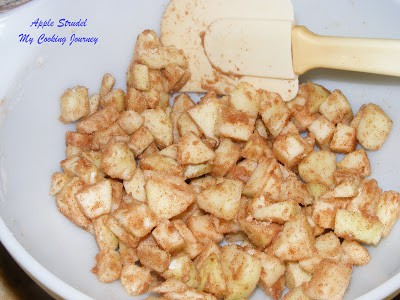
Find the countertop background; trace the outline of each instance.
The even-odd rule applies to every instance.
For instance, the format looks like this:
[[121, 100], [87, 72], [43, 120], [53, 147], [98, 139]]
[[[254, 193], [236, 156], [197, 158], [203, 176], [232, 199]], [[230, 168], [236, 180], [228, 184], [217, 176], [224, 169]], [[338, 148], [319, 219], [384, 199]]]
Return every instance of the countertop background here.
[[0, 299], [5, 300], [23, 300], [27, 299], [32, 300], [38, 299], [43, 300], [51, 300], [52, 298], [33, 281], [18, 265], [12, 258], [0, 242]]
[[29, 0], [0, 0], [0, 12], [4, 12], [11, 9], [21, 5], [25, 3], [31, 1]]

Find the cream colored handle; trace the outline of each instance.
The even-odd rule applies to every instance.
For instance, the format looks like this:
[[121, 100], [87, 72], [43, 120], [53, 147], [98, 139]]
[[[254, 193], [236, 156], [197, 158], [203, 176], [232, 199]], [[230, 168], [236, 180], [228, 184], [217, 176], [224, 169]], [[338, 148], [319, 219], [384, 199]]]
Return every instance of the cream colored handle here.
[[334, 37], [326, 36], [321, 36], [313, 33], [303, 26], [295, 26], [292, 31], [292, 43], [293, 65], [295, 74], [300, 75], [311, 69], [318, 68], [325, 68], [365, 72], [385, 75], [400, 76], [400, 40], [363, 38]]

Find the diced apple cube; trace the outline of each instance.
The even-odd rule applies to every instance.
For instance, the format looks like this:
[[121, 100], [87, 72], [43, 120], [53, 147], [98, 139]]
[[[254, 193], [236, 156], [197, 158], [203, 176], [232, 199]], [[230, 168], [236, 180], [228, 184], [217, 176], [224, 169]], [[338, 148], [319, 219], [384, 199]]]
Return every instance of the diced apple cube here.
[[60, 192], [64, 187], [71, 179], [71, 176], [65, 173], [59, 172], [54, 172], [51, 179], [51, 185], [50, 192], [49, 194], [53, 196]]
[[316, 183], [320, 183], [329, 186], [334, 183], [333, 176], [336, 169], [336, 157], [334, 153], [324, 150], [319, 151], [315, 151], [311, 153], [306, 157], [301, 162], [298, 167], [300, 177], [306, 182], [308, 183], [312, 182]]
[[66, 146], [74, 146], [79, 148], [80, 152], [87, 151], [91, 150], [92, 146], [93, 136], [94, 135], [68, 131], [67, 133], [66, 131], [65, 138]]
[[319, 183], [307, 183], [307, 188], [315, 200], [317, 199], [326, 193], [329, 189], [327, 186]]
[[302, 205], [309, 205], [313, 203], [313, 198], [306, 185], [295, 175], [291, 175], [283, 180], [281, 185], [280, 198], [283, 201], [288, 201], [293, 200]]
[[231, 179], [239, 180], [243, 182], [243, 183], [247, 183], [251, 176], [257, 167], [257, 162], [251, 160], [245, 159], [244, 159], [232, 167], [228, 174], [227, 174], [226, 178]]
[[171, 259], [168, 269], [164, 272], [162, 274], [163, 277], [169, 279], [176, 279], [190, 287], [198, 289], [200, 282], [200, 277], [199, 272], [195, 265], [192, 261], [188, 255], [183, 254], [179, 254], [179, 255]]
[[116, 81], [114, 77], [111, 74], [107, 73], [105, 75], [104, 73], [102, 80], [99, 92], [99, 95], [102, 96], [110, 92], [112, 89]]
[[163, 149], [158, 153], [160, 154], [169, 157], [175, 160], [177, 160], [177, 152], [178, 146], [177, 144], [173, 144]]
[[382, 223], [378, 220], [370, 219], [364, 217], [360, 214], [356, 212], [351, 212], [343, 209], [339, 209], [336, 213], [334, 232], [338, 236], [346, 239], [355, 240], [363, 243], [377, 245], [381, 238], [383, 231], [384, 227]]
[[178, 162], [171, 158], [157, 153], [153, 153], [145, 156], [141, 159], [139, 164], [141, 168], [144, 172], [148, 171], [152, 171], [157, 172], [169, 174], [174, 176], [183, 177], [183, 168]]
[[183, 221], [178, 219], [179, 220], [174, 220], [173, 223], [175, 227], [183, 238], [185, 242], [184, 248], [184, 252], [188, 254], [191, 259], [195, 258], [195, 257], [201, 253], [203, 248], [199, 241], [196, 238]]
[[149, 291], [150, 286], [153, 281], [153, 279], [151, 275], [150, 270], [144, 267], [140, 267], [134, 264], [128, 264], [123, 267], [121, 273], [121, 283], [125, 290], [130, 296], [134, 296], [141, 295]]
[[112, 197], [112, 193], [111, 184], [109, 180], [104, 180], [92, 185], [88, 186], [81, 190], [76, 194], [76, 198], [82, 209], [84, 213], [88, 218], [93, 219], [105, 214], [111, 213]]
[[243, 195], [248, 197], [252, 197], [258, 193], [263, 191], [267, 185], [269, 186], [273, 185], [275, 187], [268, 192], [272, 197], [271, 193], [274, 192], [274, 196], [279, 196], [280, 188], [279, 183], [282, 177], [278, 162], [272, 158], [270, 159], [261, 159], [258, 164], [257, 167], [252, 174], [246, 184], [243, 190]]
[[197, 202], [200, 208], [220, 218], [227, 220], [231, 220], [235, 218], [238, 212], [240, 203], [241, 195], [243, 188], [243, 183], [239, 181], [235, 180], [228, 179], [224, 179], [222, 182], [207, 189], [206, 189], [197, 195]]
[[174, 64], [186, 69], [188, 63], [186, 58], [182, 50], [178, 49], [173, 46], [167, 47], [161, 47], [156, 48], [152, 49], [148, 49], [138, 50], [138, 48], [135, 49], [135, 57], [138, 62], [147, 65], [149, 68], [159, 70], [163, 69], [169, 65]]
[[125, 109], [125, 92], [121, 89], [114, 89], [100, 98], [100, 105], [103, 107], [111, 106], [112, 105], [116, 107], [119, 112], [123, 112]]
[[115, 281], [119, 279], [121, 275], [122, 265], [121, 256], [116, 250], [104, 250], [99, 252], [96, 256], [96, 264], [94, 268], [93, 266], [92, 272], [97, 275], [98, 280], [105, 283], [109, 283]]
[[81, 133], [85, 133], [89, 134], [99, 130], [103, 130], [109, 127], [118, 119], [119, 115], [119, 111], [114, 105], [110, 105], [97, 111], [91, 115], [80, 120], [77, 124], [77, 131]]
[[134, 175], [131, 180], [124, 180], [123, 183], [125, 190], [128, 194], [132, 195], [133, 198], [139, 201], [146, 202], [145, 182], [145, 178], [142, 170], [138, 167], [137, 167], [135, 172]]
[[93, 184], [101, 180], [104, 176], [100, 170], [90, 162], [84, 158], [79, 156], [74, 156], [64, 160], [60, 163], [65, 173], [71, 176], [78, 176], [84, 180], [86, 184]]
[[386, 140], [392, 128], [393, 122], [381, 108], [377, 105], [371, 103], [364, 106], [359, 123], [357, 127], [357, 139], [363, 147], [369, 150], [376, 150], [380, 149]]
[[194, 134], [199, 137], [202, 136], [202, 133], [198, 126], [193, 120], [188, 113], [189, 112], [183, 112], [179, 117], [176, 124], [177, 129], [180, 136], [184, 136], [186, 133], [190, 132]]
[[178, 148], [177, 157], [179, 163], [184, 165], [191, 164], [198, 164], [206, 162], [212, 160], [215, 156], [214, 151], [207, 146], [192, 132], [189, 132], [182, 136], [178, 144]]
[[158, 247], [152, 236], [150, 236], [144, 240], [142, 240], [137, 248], [137, 253], [139, 260], [142, 265], [155, 271], [161, 273], [168, 269], [170, 262], [170, 254]]
[[136, 162], [133, 154], [125, 143], [117, 142], [118, 143], [113, 143], [106, 147], [103, 152], [102, 163], [102, 168], [106, 174], [113, 178], [116, 178], [124, 180], [130, 180], [134, 175], [136, 168]]
[[256, 118], [252, 116], [245, 112], [237, 110], [231, 106], [227, 99], [221, 99], [220, 101], [222, 104], [218, 116], [216, 128], [216, 134], [220, 137], [231, 138], [235, 140], [242, 141], [247, 141], [254, 130], [255, 126], [255, 122]]
[[269, 295], [274, 299], [278, 299], [281, 297], [283, 290], [283, 285], [281, 288], [281, 282], [282, 280], [284, 285], [285, 274], [286, 268], [285, 264], [274, 255], [259, 251], [256, 251], [253, 255], [260, 260], [261, 264], [261, 273], [259, 283], [259, 285], [267, 295]]
[[150, 67], [149, 71], [149, 75], [150, 83], [151, 88], [156, 90], [157, 91], [161, 92], [159, 93], [164, 93], [168, 91], [168, 81], [166, 77], [163, 74], [161, 70], [151, 69]]
[[158, 218], [149, 208], [146, 204], [135, 204], [133, 205], [125, 205], [117, 210], [113, 213], [113, 217], [128, 231], [135, 236], [140, 238], [146, 236], [153, 228], [157, 226], [158, 222]]
[[138, 113], [132, 110], [127, 110], [123, 112], [122, 112], [119, 117], [117, 121], [120, 127], [129, 135], [131, 135], [141, 127], [144, 123], [144, 117], [142, 116]]
[[323, 228], [328, 228], [333, 229], [335, 224], [335, 220], [336, 212], [339, 208], [343, 208], [342, 207], [339, 203], [331, 201], [328, 202], [320, 200], [314, 201], [314, 205], [312, 213], [312, 218], [315, 223], [319, 226]]
[[177, 126], [178, 119], [179, 119], [181, 115], [195, 105], [193, 101], [188, 94], [180, 94], [174, 98], [174, 102], [172, 106], [171, 117], [172, 122], [173, 126], [174, 136], [174, 141], [177, 142], [179, 138], [179, 134]]
[[383, 225], [384, 227], [382, 235], [384, 237], [388, 236], [394, 225], [400, 216], [400, 193], [393, 191], [387, 191], [382, 194], [379, 199], [377, 211], [377, 216]]
[[241, 156], [247, 159], [253, 160], [254, 161], [258, 161], [262, 158], [264, 158], [273, 157], [272, 150], [271, 148], [265, 140], [256, 132], [254, 132], [247, 141], [243, 148], [241, 152]]
[[307, 221], [306, 217], [300, 213], [284, 224], [283, 229], [281, 233], [275, 241], [272, 246], [273, 254], [282, 260], [291, 261], [297, 261], [311, 257], [314, 253], [315, 249], [314, 244], [315, 239], [313, 234], [312, 229]]
[[298, 262], [288, 262], [286, 267], [286, 271], [285, 275], [286, 279], [286, 286], [291, 290], [298, 287], [302, 286], [302, 284], [310, 281], [312, 277], [312, 275], [301, 268]]
[[171, 176], [168, 177], [162, 176], [157, 177], [152, 177], [147, 180], [145, 188], [146, 188], [147, 201], [150, 208], [160, 219], [169, 219], [181, 213], [187, 209], [189, 205], [195, 201], [195, 196], [190, 186], [185, 183], [183, 179]]
[[308, 82], [302, 85], [302, 86], [307, 93], [307, 103], [309, 110], [311, 113], [315, 113], [319, 111], [319, 108], [322, 103], [329, 97], [330, 93], [328, 90], [320, 85], [310, 82]]
[[131, 64], [131, 65], [128, 72], [129, 72], [131, 77], [130, 78], [132, 81], [132, 85], [137, 89], [142, 91], [146, 91], [149, 90], [150, 86], [149, 74], [149, 70], [148, 66], [142, 64], [134, 63], [135, 64]]
[[223, 240], [223, 234], [219, 233], [216, 228], [211, 215], [207, 214], [205, 215], [198, 215], [200, 216], [193, 215], [188, 219], [187, 224], [188, 228], [193, 234], [202, 244], [206, 244], [210, 241], [219, 242]]
[[277, 159], [289, 168], [296, 166], [312, 149], [301, 137], [299, 134], [288, 134], [286, 135], [281, 135], [275, 139], [273, 146], [273, 151]]
[[132, 150], [135, 155], [136, 156], [137, 156], [144, 152], [154, 140], [154, 138], [150, 131], [145, 127], [143, 125], [142, 127], [132, 134], [130, 142], [128, 143], [128, 147]]
[[162, 72], [163, 74], [166, 78], [168, 82], [168, 91], [179, 91], [186, 83], [189, 79], [191, 75], [189, 71], [175, 64], [168, 64]]
[[118, 247], [119, 243], [118, 239], [110, 229], [109, 230], [108, 223], [108, 215], [104, 215], [92, 220], [94, 232], [97, 244], [100, 250], [105, 250], [109, 249], [112, 250], [116, 250]]
[[370, 163], [367, 154], [363, 149], [359, 149], [348, 154], [337, 164], [338, 168], [339, 171], [343, 171], [349, 173], [358, 175], [363, 177], [367, 177], [370, 176], [371, 172]]
[[64, 123], [68, 123], [76, 121], [83, 117], [87, 116], [90, 112], [89, 104], [88, 89], [82, 86], [78, 86], [71, 89], [67, 89], [63, 94], [60, 99], [61, 111], [60, 117], [60, 121]]
[[314, 135], [318, 144], [321, 148], [327, 148], [329, 145], [334, 134], [335, 129], [335, 125], [331, 122], [327, 120], [324, 116], [320, 115], [316, 120], [312, 122], [308, 128], [310, 132]]
[[347, 210], [356, 212], [360, 213], [365, 216], [370, 217], [375, 217], [377, 212], [379, 199], [383, 191], [379, 187], [377, 181], [373, 179], [368, 179], [361, 182], [358, 188], [358, 192], [356, 196], [351, 199], [347, 206]]
[[144, 93], [138, 90], [133, 87], [128, 87], [127, 90], [125, 97], [125, 104], [126, 110], [132, 110], [140, 114], [144, 111], [149, 108], [147, 102], [144, 98]]
[[293, 99], [285, 103], [288, 107], [292, 114], [291, 123], [292, 121], [299, 131], [303, 131], [307, 129], [310, 124], [318, 117], [317, 113], [310, 110], [309, 96], [306, 84], [301, 84], [297, 96]]
[[342, 248], [341, 262], [345, 264], [351, 265], [362, 266], [368, 264], [371, 259], [367, 249], [355, 241], [352, 241], [344, 240], [341, 246]]
[[277, 236], [282, 230], [282, 226], [274, 223], [268, 222], [260, 222], [256, 220], [248, 220], [247, 218], [239, 220], [240, 227], [246, 234], [252, 243], [261, 249], [265, 249]]
[[233, 142], [229, 139], [225, 139], [221, 139], [218, 147], [215, 151], [215, 157], [212, 163], [213, 169], [211, 174], [216, 177], [221, 177], [225, 176], [228, 171], [234, 166], [240, 157], [240, 149], [239, 145]]
[[356, 148], [357, 143], [356, 138], [356, 129], [348, 125], [342, 124], [343, 123], [338, 123], [335, 129], [330, 145], [330, 149], [334, 152], [345, 153], [349, 153], [355, 150]]
[[150, 109], [143, 111], [142, 115], [145, 119], [144, 126], [150, 131], [158, 145], [162, 148], [165, 148], [173, 143], [173, 132], [171, 119], [167, 115], [164, 110], [160, 108]]
[[216, 139], [215, 131], [219, 108], [220, 106], [219, 100], [215, 95], [209, 94], [209, 100], [201, 102], [201, 103], [189, 109], [188, 112], [190, 116], [195, 122], [200, 129], [205, 135], [207, 137], [212, 139]]
[[316, 269], [309, 283], [305, 289], [305, 294], [312, 299], [342, 299], [345, 292], [350, 282], [352, 271], [351, 267], [333, 260], [329, 259], [323, 259]]
[[252, 206], [252, 213], [255, 219], [261, 221], [268, 221], [283, 224], [291, 219], [300, 213], [300, 207], [295, 201], [289, 200], [291, 201], [284, 201], [272, 203], [269, 203], [266, 201], [263, 203], [259, 201], [255, 202]]
[[223, 273], [225, 277], [227, 286], [227, 294], [225, 295], [225, 299], [230, 300], [237, 299], [241, 299], [249, 297], [256, 287], [261, 275], [261, 264], [259, 260], [242, 250], [236, 245], [229, 245], [222, 248], [221, 260]]
[[289, 121], [291, 114], [290, 110], [286, 106], [284, 102], [279, 94], [263, 91], [261, 98], [260, 113], [263, 121], [265, 125], [268, 129], [271, 134], [275, 137], [279, 135], [284, 127], [286, 126]]
[[109, 228], [118, 238], [121, 241], [128, 247], [136, 249], [141, 239], [133, 235], [124, 228], [114, 217], [110, 216], [109, 215], [107, 222], [107, 224]]
[[217, 255], [213, 253], [208, 256], [201, 266], [199, 270], [200, 282], [199, 286], [199, 290], [211, 293], [218, 297], [222, 297], [225, 295], [227, 287], [225, 278], [222, 270], [221, 259]]
[[335, 124], [342, 122], [346, 124], [350, 123], [351, 119], [353, 118], [353, 114], [351, 106], [346, 97], [342, 92], [338, 90], [334, 90], [323, 103], [319, 106], [319, 112], [327, 119]]
[[202, 176], [209, 173], [213, 170], [213, 166], [210, 164], [198, 164], [196, 165], [187, 165], [184, 172], [184, 178], [189, 179], [190, 179]]
[[77, 177], [73, 177], [56, 196], [56, 203], [59, 210], [63, 215], [69, 219], [76, 225], [86, 230], [89, 230], [91, 226], [91, 222], [89, 218], [83, 213], [76, 199], [75, 195], [82, 189], [86, 186], [85, 182], [81, 178]]
[[159, 245], [165, 250], [169, 253], [173, 254], [178, 252], [184, 248], [185, 242], [183, 238], [175, 227], [173, 223], [167, 220], [165, 220], [158, 225], [152, 232], [152, 234]]
[[129, 141], [129, 135], [116, 123], [115, 123], [106, 129], [97, 131], [93, 135], [92, 149], [97, 151], [100, 150], [104, 149], [109, 143], [114, 142], [124, 142], [124, 143]]

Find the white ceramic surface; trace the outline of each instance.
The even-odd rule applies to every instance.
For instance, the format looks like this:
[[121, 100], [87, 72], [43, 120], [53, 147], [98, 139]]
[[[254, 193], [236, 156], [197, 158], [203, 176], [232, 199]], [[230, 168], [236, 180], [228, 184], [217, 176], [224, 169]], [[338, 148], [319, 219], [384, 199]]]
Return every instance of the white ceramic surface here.
[[[112, 73], [117, 79], [117, 87], [124, 87], [125, 72], [130, 59], [136, 37], [143, 29], [150, 28], [158, 30], [160, 19], [167, 0], [137, 1], [122, 0], [116, 1], [64, 1], [37, 0], [0, 16], [0, 221], [0, 239], [16, 260], [31, 276], [54, 293], [68, 299], [128, 299], [119, 283], [101, 284], [90, 271], [97, 250], [94, 238], [73, 225], [57, 212], [54, 200], [48, 193], [51, 173], [59, 169], [58, 162], [64, 158], [64, 133], [74, 126], [65, 126], [58, 122], [59, 98], [65, 88], [79, 84], [87, 86], [92, 93], [98, 90], [102, 75], [106, 72]], [[400, 38], [400, 0], [376, 0], [294, 0], [297, 21], [318, 33], [351, 36]], [[301, 78], [314, 80], [330, 89], [339, 88], [346, 94], [355, 110], [363, 103], [372, 101], [381, 105], [394, 121], [394, 126], [388, 141], [379, 152], [369, 153], [372, 163], [373, 177], [378, 178], [381, 188], [399, 190], [400, 161], [397, 157], [400, 145], [398, 116], [400, 112], [400, 79], [378, 76], [330, 71], [315, 71]], [[372, 255], [371, 264], [355, 270], [346, 299], [382, 299], [400, 287], [400, 224], [397, 224], [389, 238], [383, 239], [378, 248], [369, 248]], [[29, 33], [37, 38], [42, 33], [68, 37], [72, 34], [99, 37], [97, 45], [87, 44], [69, 46], [57, 44], [37, 45], [35, 41], [31, 45], [19, 43], [19, 33]], [[55, 28], [37, 29], [29, 26], [36, 18], [57, 20], [61, 18], [76, 19], [88, 19], [86, 27], [77, 29]], [[253, 299], [264, 299], [261, 293], [257, 292]]]

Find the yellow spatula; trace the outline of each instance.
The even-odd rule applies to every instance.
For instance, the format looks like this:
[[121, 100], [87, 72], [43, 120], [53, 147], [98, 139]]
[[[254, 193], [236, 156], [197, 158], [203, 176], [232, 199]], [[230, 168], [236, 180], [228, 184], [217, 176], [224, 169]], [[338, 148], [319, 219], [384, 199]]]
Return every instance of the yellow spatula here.
[[293, 26], [293, 22], [282, 20], [260, 20], [235, 18], [231, 19], [226, 18], [214, 21], [208, 28], [204, 37], [204, 48], [208, 58], [213, 66], [224, 72], [230, 72], [241, 75], [276, 78], [281, 79], [293, 79], [311, 69], [318, 68], [325, 68], [356, 71], [387, 75], [400, 76], [400, 40], [361, 38], [332, 37], [316, 35], [303, 26]]
[[211, 89], [220, 94], [227, 94], [241, 81], [249, 82], [257, 88], [263, 88], [280, 94], [284, 100], [291, 100], [298, 92], [298, 76], [313, 68], [330, 68], [400, 76], [400, 40], [327, 37], [315, 35], [303, 27], [294, 26], [293, 6], [289, 0], [171, 0], [164, 14], [161, 26], [161, 39], [165, 46], [173, 45], [184, 50], [189, 60], [189, 68], [192, 74], [190, 81], [184, 86], [183, 91], [190, 92], [200, 92]]

